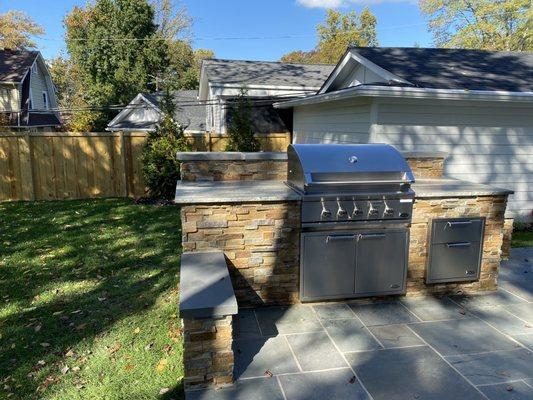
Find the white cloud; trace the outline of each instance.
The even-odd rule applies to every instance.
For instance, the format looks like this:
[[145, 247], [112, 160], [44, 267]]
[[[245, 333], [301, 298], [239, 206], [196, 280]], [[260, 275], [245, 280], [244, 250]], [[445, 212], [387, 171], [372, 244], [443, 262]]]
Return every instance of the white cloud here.
[[346, 7], [353, 4], [368, 5], [384, 3], [394, 3], [402, 2], [409, 3], [416, 3], [416, 0], [296, 0], [297, 4], [301, 5], [308, 8], [335, 8]]

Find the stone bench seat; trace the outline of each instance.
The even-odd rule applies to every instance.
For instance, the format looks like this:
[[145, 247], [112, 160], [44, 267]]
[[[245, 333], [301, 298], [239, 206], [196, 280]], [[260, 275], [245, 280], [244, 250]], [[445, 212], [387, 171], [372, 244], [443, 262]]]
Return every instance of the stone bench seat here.
[[186, 391], [196, 388], [225, 385], [233, 383], [233, 374], [234, 356], [232, 348], [232, 325], [233, 315], [238, 314], [238, 306], [225, 258], [224, 253], [220, 251], [184, 253], [181, 258], [180, 287], [180, 300], [179, 304], [180, 316], [183, 320], [184, 349], [183, 353], [184, 367], [184, 387]]
[[179, 308], [181, 318], [211, 318], [238, 314], [238, 306], [223, 252], [219, 251], [204, 252], [184, 253], [181, 258], [180, 287], [181, 291]]

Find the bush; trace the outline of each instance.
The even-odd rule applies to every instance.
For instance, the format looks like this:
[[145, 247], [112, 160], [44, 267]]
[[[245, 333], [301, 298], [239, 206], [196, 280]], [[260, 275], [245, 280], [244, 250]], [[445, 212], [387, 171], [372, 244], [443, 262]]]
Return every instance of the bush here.
[[176, 153], [180, 151], [190, 151], [190, 147], [183, 133], [183, 129], [175, 122], [173, 118], [175, 107], [172, 101], [171, 95], [167, 92], [162, 102], [162, 108], [163, 114], [162, 119], [155, 132], [149, 133], [142, 155], [143, 170], [143, 174], [151, 197], [162, 199], [173, 199], [177, 182], [180, 178], [179, 162], [176, 157]]
[[247, 91], [244, 87], [240, 89], [240, 93], [236, 100], [236, 104], [233, 111], [229, 127], [228, 128], [228, 137], [229, 141], [226, 147], [225, 151], [256, 152], [260, 150], [260, 144], [256, 137], [255, 138], [251, 118], [251, 103], [247, 95]]

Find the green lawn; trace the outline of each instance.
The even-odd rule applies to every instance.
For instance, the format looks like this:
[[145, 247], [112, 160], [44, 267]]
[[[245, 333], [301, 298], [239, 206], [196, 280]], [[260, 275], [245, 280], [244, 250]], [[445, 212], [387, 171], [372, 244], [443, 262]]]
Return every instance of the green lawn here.
[[514, 247], [533, 247], [533, 230], [515, 230], [512, 235], [511, 246]]
[[171, 206], [139, 206], [127, 200], [103, 200], [23, 203], [0, 203], [0, 399], [133, 399], [182, 398], [181, 380], [183, 373], [181, 361], [182, 339], [177, 311], [180, 244], [180, 225], [178, 208]]

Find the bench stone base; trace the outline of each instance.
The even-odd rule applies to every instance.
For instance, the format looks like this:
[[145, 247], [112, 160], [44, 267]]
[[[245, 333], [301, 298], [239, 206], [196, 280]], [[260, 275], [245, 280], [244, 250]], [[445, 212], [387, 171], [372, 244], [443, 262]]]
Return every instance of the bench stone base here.
[[228, 316], [199, 319], [183, 318], [184, 338], [184, 389], [187, 390], [203, 388], [211, 386], [219, 386], [233, 383], [233, 377], [234, 357], [232, 347], [232, 315]]

